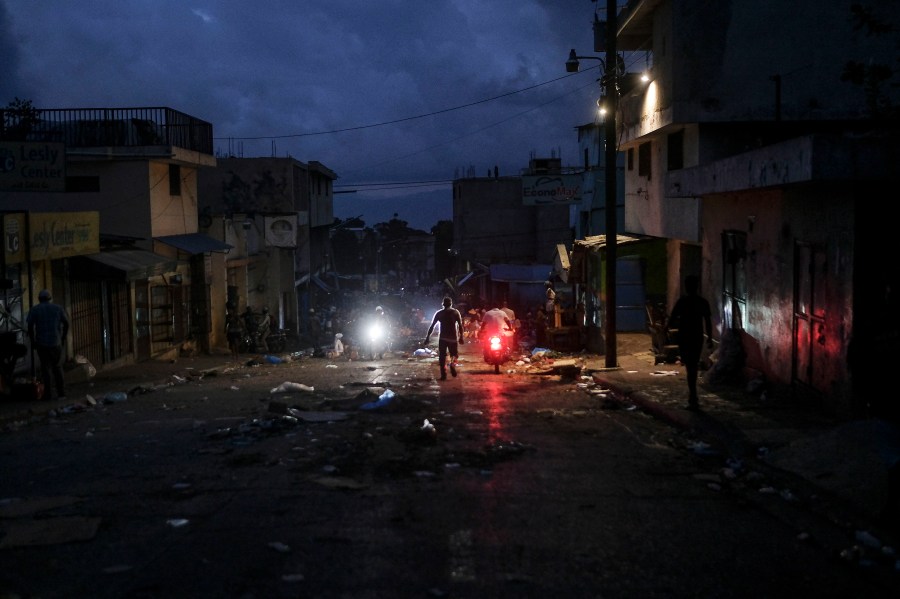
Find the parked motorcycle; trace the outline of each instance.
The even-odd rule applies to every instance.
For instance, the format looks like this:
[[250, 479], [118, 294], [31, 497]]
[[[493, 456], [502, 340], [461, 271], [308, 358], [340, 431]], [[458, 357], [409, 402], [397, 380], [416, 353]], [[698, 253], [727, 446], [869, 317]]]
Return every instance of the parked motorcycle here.
[[500, 366], [509, 360], [511, 336], [495, 334], [490, 336], [483, 345], [483, 356], [486, 363], [494, 366], [494, 373], [499, 374], [500, 370]]
[[285, 329], [277, 329], [269, 334], [269, 336], [265, 339], [270, 352], [275, 353], [280, 353], [284, 351], [287, 343], [287, 339], [288, 331]]

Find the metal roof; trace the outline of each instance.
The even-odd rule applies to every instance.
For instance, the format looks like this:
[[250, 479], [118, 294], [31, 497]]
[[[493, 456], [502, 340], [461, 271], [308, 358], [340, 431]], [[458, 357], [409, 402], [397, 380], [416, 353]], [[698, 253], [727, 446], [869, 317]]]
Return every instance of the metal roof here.
[[233, 248], [233, 246], [201, 233], [190, 233], [188, 234], [172, 235], [159, 237], [155, 237], [154, 240], [173, 247], [191, 254], [198, 254], [208, 252], [224, 252]]
[[83, 263], [84, 269], [78, 268], [78, 273], [101, 278], [131, 281], [145, 279], [154, 276], [176, 271], [178, 266], [178, 261], [142, 249], [119, 249], [69, 258], [76, 262], [87, 259], [88, 263]]

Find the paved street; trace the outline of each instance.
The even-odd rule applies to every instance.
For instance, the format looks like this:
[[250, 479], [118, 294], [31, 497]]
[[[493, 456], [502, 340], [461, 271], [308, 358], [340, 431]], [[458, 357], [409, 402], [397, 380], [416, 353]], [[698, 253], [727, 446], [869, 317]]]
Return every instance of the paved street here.
[[[61, 406], [53, 416], [20, 421], [0, 434], [0, 528], [0, 596], [18, 597], [639, 597], [894, 596], [899, 587], [894, 573], [880, 562], [864, 568], [840, 555], [847, 531], [798, 502], [759, 500], [753, 469], [703, 449], [702, 441], [608, 393], [564, 359], [519, 365], [511, 362], [499, 375], [481, 361], [478, 344], [466, 344], [458, 378], [440, 382], [433, 358], [415, 358], [401, 348], [378, 362], [303, 358], [287, 363], [250, 365], [219, 356], [132, 368], [72, 388], [70, 400], [90, 394], [98, 403], [92, 407]], [[116, 390], [128, 393], [124, 400], [106, 402], [103, 398]], [[301, 384], [300, 390], [272, 392], [285, 382]]]

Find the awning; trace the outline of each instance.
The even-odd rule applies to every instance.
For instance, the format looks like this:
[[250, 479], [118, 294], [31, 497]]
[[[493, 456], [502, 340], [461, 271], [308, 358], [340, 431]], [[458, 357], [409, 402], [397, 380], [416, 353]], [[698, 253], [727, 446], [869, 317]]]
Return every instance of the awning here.
[[155, 237], [154, 240], [176, 248], [191, 254], [199, 254], [207, 252], [224, 252], [233, 248], [233, 246], [201, 233], [186, 234]]
[[563, 283], [567, 283], [570, 272], [570, 261], [568, 252], [564, 244], [557, 244], [554, 256], [554, 271], [559, 277]]
[[543, 285], [552, 269], [552, 265], [525, 265], [503, 264], [492, 264], [490, 267], [490, 277], [493, 282], [524, 283], [539, 283]]
[[[331, 292], [332, 290], [325, 282], [320, 279], [317, 275], [313, 274], [311, 279], [313, 283], [314, 283], [323, 290], [327, 292]], [[310, 281], [310, 277], [309, 273], [302, 275], [302, 277], [294, 281], [294, 286], [298, 287]]]
[[146, 279], [150, 277], [176, 271], [178, 267], [178, 261], [142, 249], [119, 249], [72, 257], [70, 261], [79, 278], [88, 279], [107, 279], [131, 281]]

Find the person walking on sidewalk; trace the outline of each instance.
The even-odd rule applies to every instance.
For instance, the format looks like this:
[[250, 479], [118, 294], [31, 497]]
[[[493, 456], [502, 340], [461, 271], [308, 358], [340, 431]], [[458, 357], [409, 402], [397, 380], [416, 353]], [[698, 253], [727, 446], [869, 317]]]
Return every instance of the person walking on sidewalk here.
[[234, 311], [229, 311], [226, 316], [226, 335], [231, 353], [233, 359], [238, 360], [241, 343], [246, 331], [243, 318]]
[[669, 329], [677, 329], [677, 336], [680, 355], [682, 362], [685, 366], [689, 393], [688, 410], [699, 410], [699, 399], [697, 391], [697, 383], [700, 359], [702, 351], [705, 332], [707, 348], [712, 349], [712, 335], [711, 312], [709, 301], [699, 295], [699, 278], [694, 275], [689, 275], [684, 279], [685, 294], [676, 301], [668, 321]]
[[49, 398], [51, 393], [51, 382], [55, 387], [58, 400], [66, 400], [65, 383], [64, 376], [60, 362], [62, 355], [62, 343], [66, 339], [69, 328], [69, 321], [64, 309], [60, 306], [52, 302], [51, 292], [45, 289], [40, 291], [38, 297], [39, 303], [31, 308], [26, 317], [27, 328], [32, 347], [36, 350], [40, 363], [42, 381], [44, 385], [45, 397]]
[[427, 345], [436, 325], [440, 322], [440, 329], [438, 346], [440, 373], [440, 380], [446, 380], [447, 355], [450, 355], [450, 371], [453, 377], [457, 376], [456, 363], [458, 359], [458, 345], [464, 344], [464, 330], [461, 316], [458, 310], [452, 307], [452, 301], [450, 297], [444, 297], [442, 302], [443, 308], [434, 314], [431, 324], [422, 344]]

